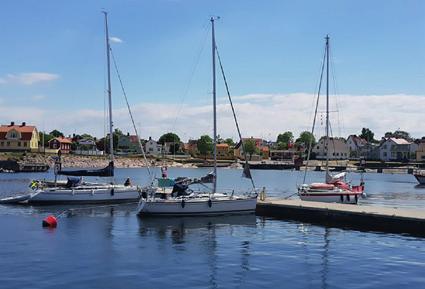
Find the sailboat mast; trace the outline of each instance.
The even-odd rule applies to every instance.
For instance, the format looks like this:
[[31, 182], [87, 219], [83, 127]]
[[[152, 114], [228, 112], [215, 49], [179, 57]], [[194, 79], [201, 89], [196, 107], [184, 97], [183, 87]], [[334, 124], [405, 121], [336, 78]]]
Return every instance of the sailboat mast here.
[[105, 32], [106, 42], [107, 70], [107, 76], [108, 86], [107, 90], [108, 94], [109, 118], [109, 142], [110, 160], [113, 164], [114, 160], [113, 147], [113, 132], [112, 111], [112, 105], [111, 86], [110, 65], [110, 47], [109, 38], [108, 25], [107, 12], [103, 11], [105, 18]]
[[329, 35], [327, 35], [326, 38], [326, 177], [328, 176], [329, 172]]
[[214, 17], [211, 17], [212, 33], [212, 63], [213, 85], [213, 110], [214, 134], [213, 138], [214, 144], [213, 142], [214, 148], [213, 146], [214, 165], [214, 169], [213, 190], [213, 194], [216, 193], [217, 183], [217, 146], [216, 148], [217, 142], [217, 131], [216, 110], [216, 71], [215, 62], [216, 60], [215, 55], [216, 47], [215, 40], [214, 21]]

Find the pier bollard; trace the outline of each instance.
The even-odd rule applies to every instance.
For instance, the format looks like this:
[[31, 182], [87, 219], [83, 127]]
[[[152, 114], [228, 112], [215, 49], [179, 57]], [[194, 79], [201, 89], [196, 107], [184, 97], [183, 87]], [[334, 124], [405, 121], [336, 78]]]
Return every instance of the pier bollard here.
[[265, 187], [263, 187], [262, 191], [260, 193], [260, 199], [261, 201], [265, 201], [266, 197]]

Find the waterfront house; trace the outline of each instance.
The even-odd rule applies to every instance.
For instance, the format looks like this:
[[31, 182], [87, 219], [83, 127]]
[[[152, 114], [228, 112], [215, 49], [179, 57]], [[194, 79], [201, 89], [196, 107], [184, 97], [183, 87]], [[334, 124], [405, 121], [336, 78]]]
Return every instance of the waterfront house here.
[[69, 154], [71, 150], [72, 140], [69, 138], [61, 137], [57, 137], [52, 139], [48, 142], [49, 149], [54, 151], [57, 152], [58, 152], [60, 149], [61, 153]]
[[186, 153], [192, 156], [193, 157], [197, 156], [199, 153], [199, 151], [197, 147], [198, 141], [199, 140], [193, 140], [191, 139], [188, 141], [189, 142], [184, 144], [184, 149], [185, 153]]
[[414, 143], [402, 138], [397, 138], [391, 137], [382, 140], [379, 149], [379, 159], [383, 161], [407, 161], [411, 159], [416, 158], [416, 152], [418, 145]]
[[117, 151], [118, 153], [127, 154], [141, 153], [140, 144], [139, 146], [138, 137], [135, 135], [130, 135], [128, 132], [127, 135], [120, 135], [118, 139]]
[[416, 161], [421, 161], [421, 162], [425, 161], [425, 137], [424, 137], [419, 141], [418, 146], [416, 153]]
[[347, 139], [346, 144], [347, 142], [348, 148], [349, 146], [350, 157], [354, 157], [357, 158], [362, 156], [362, 151], [365, 151], [362, 149], [366, 146], [367, 142], [366, 140], [358, 136], [354, 135], [350, 135]]
[[158, 143], [150, 137], [149, 136], [149, 140], [145, 142], [145, 150], [147, 155], [156, 156], [160, 156], [162, 153], [162, 145]]
[[92, 139], [80, 139], [76, 141], [77, 145], [76, 151], [75, 149], [73, 152], [73, 154], [82, 155], [102, 155], [105, 153], [104, 152], [97, 149], [96, 142]]
[[[267, 142], [260, 138], [256, 138], [250, 137], [252, 138], [241, 138], [244, 143], [249, 140], [250, 140], [254, 141], [257, 152], [251, 155], [250, 160], [256, 160], [256, 161], [264, 159], [268, 159], [270, 155], [270, 150], [268, 146], [266, 144]], [[243, 147], [241, 142], [239, 142], [234, 148], [234, 157], [235, 157], [239, 159], [244, 160], [244, 156]]]
[[234, 157], [232, 153], [231, 155], [230, 147], [227, 143], [220, 143], [216, 145], [217, 151], [217, 159], [233, 159]]
[[326, 137], [322, 137], [318, 142], [313, 148], [312, 151], [315, 155], [317, 159], [322, 159], [322, 160], [327, 158], [326, 152], [328, 151], [330, 161], [331, 160], [344, 160], [349, 158], [350, 154], [350, 150], [344, 138], [330, 137], [328, 141], [326, 141]]
[[8, 125], [0, 125], [0, 151], [22, 151], [20, 152], [29, 151], [38, 151], [39, 143], [39, 135], [37, 130], [35, 126], [29, 126], [24, 122], [20, 125], [16, 125], [12, 122]]

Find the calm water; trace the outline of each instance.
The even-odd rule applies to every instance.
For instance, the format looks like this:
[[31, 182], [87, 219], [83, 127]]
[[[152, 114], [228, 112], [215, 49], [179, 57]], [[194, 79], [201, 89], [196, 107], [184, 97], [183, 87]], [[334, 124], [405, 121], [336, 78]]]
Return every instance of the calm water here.
[[[51, 230], [41, 228], [41, 221], [47, 214], [63, 212], [67, 207], [8, 207], [0, 206], [0, 288], [222, 288], [408, 288], [425, 288], [425, 239], [401, 235], [362, 232], [317, 226], [302, 223], [260, 218], [253, 215], [228, 217], [196, 218], [140, 219], [135, 216], [135, 205], [76, 208], [60, 218], [58, 228]], [[366, 174], [365, 178], [369, 197], [361, 201], [378, 205], [425, 208], [425, 189], [418, 188], [413, 177], [408, 175], [392, 175]], [[257, 186], [267, 186], [270, 195], [281, 197], [293, 194], [296, 183], [302, 183], [301, 173], [284, 171], [253, 171]], [[0, 195], [5, 196], [25, 191], [29, 180], [41, 176], [28, 174], [0, 174]], [[242, 189], [250, 183], [240, 178], [240, 170], [222, 169], [220, 173], [220, 187]], [[146, 180], [145, 169], [120, 169], [116, 180], [123, 181], [128, 176], [139, 182]], [[200, 176], [209, 170], [169, 169], [171, 176], [183, 175]], [[312, 173], [312, 181], [322, 178], [321, 173]], [[351, 177], [357, 181], [360, 176], [352, 173]]]

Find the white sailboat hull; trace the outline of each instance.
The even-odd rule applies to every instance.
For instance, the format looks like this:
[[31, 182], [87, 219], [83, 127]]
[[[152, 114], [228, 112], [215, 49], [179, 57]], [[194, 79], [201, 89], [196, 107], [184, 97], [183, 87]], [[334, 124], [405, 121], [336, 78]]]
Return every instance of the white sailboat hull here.
[[141, 194], [139, 188], [134, 186], [110, 185], [109, 186], [97, 187], [87, 187], [65, 188], [52, 188], [38, 189], [33, 192], [28, 200], [28, 203], [33, 204], [73, 204], [80, 203], [84, 204], [103, 203], [137, 202], [140, 198]]
[[358, 199], [361, 197], [361, 193], [346, 192], [336, 192], [338, 193], [330, 192], [307, 192], [309, 193], [302, 192], [304, 193], [299, 193], [300, 200], [307, 201], [323, 202], [332, 203], [357, 204], [358, 203]]
[[244, 198], [232, 198], [228, 198], [212, 199], [210, 203], [208, 198], [170, 199], [172, 200], [142, 200], [139, 205], [138, 210], [138, 215], [175, 216], [181, 216], [200, 215], [204, 216], [213, 215], [238, 214], [247, 213], [255, 213], [257, 199], [256, 197]]

